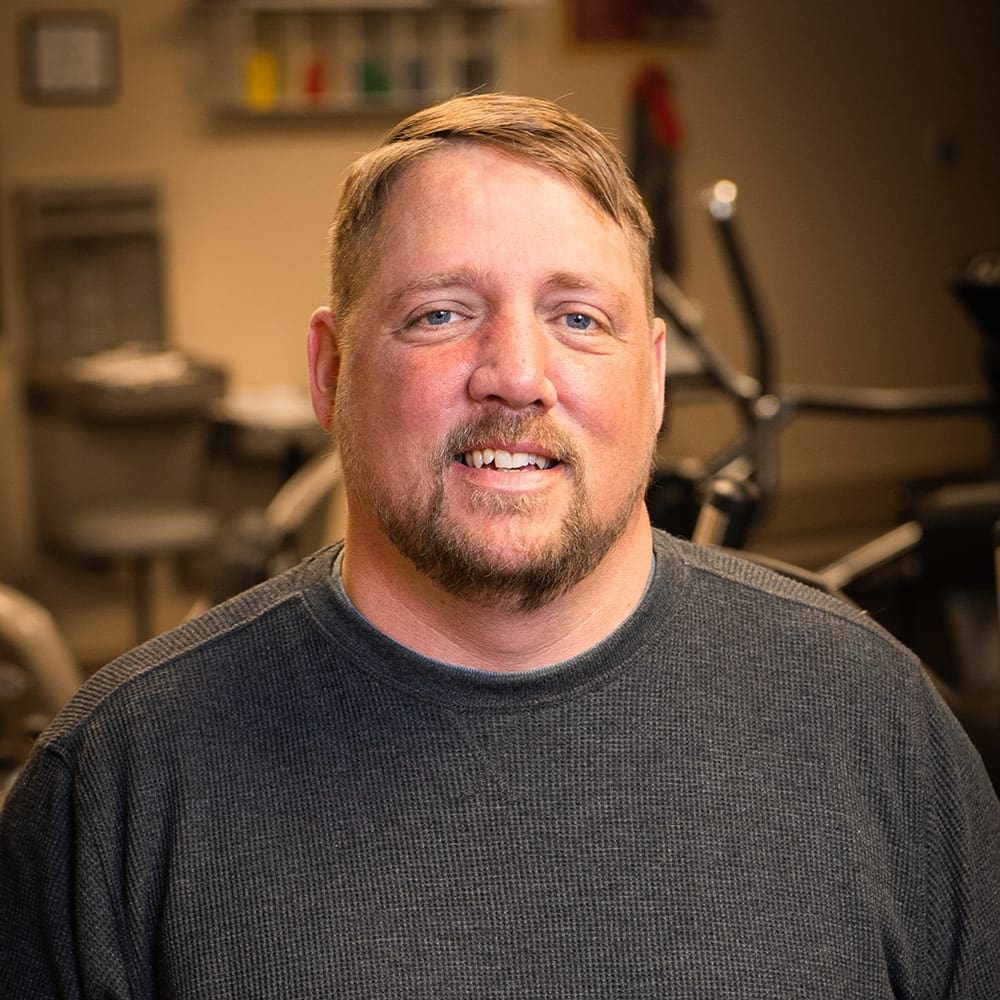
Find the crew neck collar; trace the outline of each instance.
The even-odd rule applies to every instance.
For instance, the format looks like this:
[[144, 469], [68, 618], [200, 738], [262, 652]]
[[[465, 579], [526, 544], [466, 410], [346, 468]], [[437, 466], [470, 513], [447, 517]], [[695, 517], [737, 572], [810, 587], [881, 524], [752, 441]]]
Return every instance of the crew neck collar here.
[[340, 542], [318, 552], [305, 564], [302, 594], [316, 622], [329, 641], [351, 657], [358, 667], [378, 681], [406, 689], [420, 697], [457, 706], [488, 705], [497, 709], [557, 699], [591, 686], [606, 683], [626, 665], [639, 646], [651, 640], [646, 618], [655, 607], [659, 618], [665, 611], [671, 615], [681, 597], [686, 570], [671, 538], [654, 530], [653, 561], [649, 584], [633, 612], [609, 635], [571, 659], [514, 673], [451, 664], [425, 657], [381, 633], [356, 610], [345, 590], [339, 573], [344, 547]]

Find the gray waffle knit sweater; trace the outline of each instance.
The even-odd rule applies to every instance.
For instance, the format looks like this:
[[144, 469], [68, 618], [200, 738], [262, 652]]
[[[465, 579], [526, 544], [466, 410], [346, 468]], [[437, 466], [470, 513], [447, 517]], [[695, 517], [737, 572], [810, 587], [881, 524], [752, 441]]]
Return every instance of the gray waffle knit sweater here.
[[0, 998], [184, 998], [460, 997], [465, 998], [1000, 998], [1000, 809], [977, 757], [910, 657], [874, 625], [827, 598], [756, 567], [658, 535], [655, 578], [636, 613], [601, 644], [570, 662], [516, 676], [455, 668], [418, 657], [373, 630], [353, 610], [335, 579], [336, 547], [116, 661], [94, 677], [45, 735], [7, 803], [0, 826]]

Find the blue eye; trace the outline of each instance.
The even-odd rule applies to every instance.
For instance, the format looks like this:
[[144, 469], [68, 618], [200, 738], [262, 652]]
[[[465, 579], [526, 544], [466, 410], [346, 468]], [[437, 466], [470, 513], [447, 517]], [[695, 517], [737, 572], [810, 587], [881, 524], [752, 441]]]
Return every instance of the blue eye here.
[[446, 325], [452, 318], [454, 314], [451, 310], [443, 309], [437, 309], [426, 314], [425, 318], [428, 325], [437, 326]]
[[584, 331], [589, 330], [594, 324], [594, 320], [589, 316], [585, 314], [577, 312], [578, 313], [570, 313], [566, 315], [566, 324], [573, 329]]

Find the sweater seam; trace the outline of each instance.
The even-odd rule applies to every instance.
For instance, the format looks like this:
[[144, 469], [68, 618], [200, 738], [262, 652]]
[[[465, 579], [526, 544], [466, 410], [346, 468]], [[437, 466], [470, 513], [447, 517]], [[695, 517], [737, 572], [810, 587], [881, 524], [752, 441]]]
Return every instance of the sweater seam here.
[[[829, 615], [858, 630], [865, 632], [885, 648], [904, 652], [909, 659], [919, 661], [912, 651], [878, 624], [863, 609], [854, 609], [839, 599], [818, 589], [810, 588], [808, 584], [800, 584], [809, 593], [826, 596], [830, 600], [830, 605], [822, 605], [792, 592], [767, 588], [712, 566], [692, 562], [686, 554], [680, 556], [690, 570], [724, 581], [745, 591], [760, 593], [764, 592], [786, 604], [806, 609], [813, 613], [823, 616]], [[764, 571], [781, 575], [778, 571], [760, 567]]]
[[[163, 636], [154, 638], [142, 653], [130, 652], [123, 655], [127, 657], [141, 656], [144, 661], [148, 657], [150, 662], [142, 662], [142, 667], [130, 675], [117, 681], [109, 690], [100, 694], [81, 717], [73, 721], [71, 726], [40, 738], [39, 744], [42, 749], [56, 754], [71, 771], [75, 771], [77, 751], [72, 745], [120, 701], [136, 684], [170, 669], [181, 659], [213, 646], [217, 643], [260, 621], [264, 615], [272, 613], [292, 601], [303, 601], [301, 585], [277, 596], [273, 600], [254, 610], [250, 617], [242, 617], [223, 630], [206, 635], [195, 635], [182, 647], [173, 651], [167, 658], [159, 659], [156, 655], [156, 646], [167, 639]], [[124, 658], [119, 657], [109, 663], [105, 669], [110, 669]], [[207, 613], [213, 615], [214, 608]]]
[[[127, 968], [123, 970], [128, 980], [130, 996], [138, 993], [134, 970], [138, 961], [140, 949], [132, 934], [126, 931], [120, 907], [112, 904], [113, 898], [111, 872], [113, 868], [113, 860], [109, 854], [110, 843], [113, 839], [105, 824], [99, 820], [88, 807], [88, 823], [100, 823], [100, 836], [94, 837], [103, 889], [119, 940], [128, 942], [129, 959]], [[73, 848], [74, 854], [79, 848], [77, 829], [79, 824], [76, 806], [79, 790], [77, 761], [64, 746], [54, 743], [45, 743], [38, 748], [40, 752], [58, 763], [65, 773], [70, 799], [68, 807], [73, 819]], [[79, 919], [76, 892], [72, 892], [72, 924], [74, 928], [73, 939], [75, 945], [78, 940], [76, 930]], [[77, 947], [73, 946], [74, 965], [78, 982], [83, 985], [81, 970], [77, 957]]]

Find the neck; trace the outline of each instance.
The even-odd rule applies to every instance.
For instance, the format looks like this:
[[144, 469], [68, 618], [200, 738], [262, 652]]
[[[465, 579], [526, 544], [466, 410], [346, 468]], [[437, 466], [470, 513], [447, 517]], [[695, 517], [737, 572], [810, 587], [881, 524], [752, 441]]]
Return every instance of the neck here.
[[429, 658], [478, 669], [509, 672], [533, 669], [570, 659], [603, 639], [627, 618], [641, 598], [647, 583], [652, 557], [652, 533], [644, 508], [637, 511], [623, 534], [590, 575], [540, 608], [524, 611], [456, 597], [421, 574], [381, 536], [366, 539], [364, 533], [348, 531], [343, 560], [343, 583], [352, 603], [371, 624], [399, 643]]

